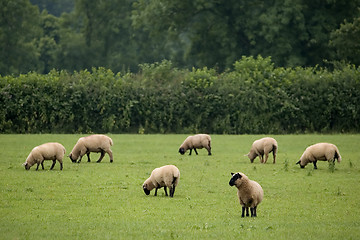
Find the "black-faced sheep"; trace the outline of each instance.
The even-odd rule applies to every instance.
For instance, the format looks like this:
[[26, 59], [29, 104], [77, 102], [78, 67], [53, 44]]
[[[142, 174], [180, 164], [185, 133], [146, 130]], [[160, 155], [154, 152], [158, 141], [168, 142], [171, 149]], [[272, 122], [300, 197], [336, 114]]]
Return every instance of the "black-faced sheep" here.
[[209, 135], [205, 134], [199, 134], [192, 136], [188, 136], [185, 140], [181, 145], [179, 149], [179, 153], [183, 155], [189, 148], [190, 150], [189, 156], [190, 155], [191, 155], [193, 148], [197, 156], [198, 154], [198, 153], [196, 149], [199, 149], [206, 148], [208, 152], [208, 155], [211, 155], [211, 138]]
[[168, 196], [167, 189], [168, 186], [170, 193], [170, 197], [174, 197], [175, 188], [178, 184], [180, 177], [180, 172], [178, 168], [176, 166], [172, 165], [166, 165], [161, 167], [160, 167], [153, 170], [150, 177], [143, 183], [143, 189], [146, 195], [149, 195], [151, 190], [155, 188], [155, 192], [154, 196], [157, 196], [157, 190], [162, 187], [164, 187], [165, 195]]
[[[278, 146], [277, 141], [273, 138], [267, 137], [254, 141], [253, 143], [249, 153], [247, 155], [251, 162], [252, 164], [257, 156], [259, 156], [261, 164], [262, 163], [266, 163], [268, 159], [269, 152], [273, 152], [273, 161], [274, 165], [276, 161], [276, 156], [278, 148]], [[265, 153], [265, 159], [264, 161], [263, 157]]]
[[50, 169], [51, 171], [54, 167], [57, 159], [58, 162], [59, 160], [60, 166], [60, 170], [64, 169], [63, 168], [63, 161], [62, 161], [65, 154], [65, 150], [64, 146], [59, 143], [53, 142], [49, 143], [45, 143], [36, 147], [34, 147], [28, 156], [24, 164], [26, 170], [29, 170], [36, 162], [37, 166], [36, 170], [38, 170], [40, 163], [44, 171], [44, 166], [43, 164], [44, 160], [51, 160], [53, 161], [52, 165]]
[[240, 172], [236, 173], [231, 173], [232, 177], [229, 182], [230, 187], [235, 185], [238, 189], [237, 193], [240, 203], [242, 207], [242, 213], [241, 217], [245, 217], [245, 210], [246, 212], [246, 216], [249, 216], [249, 212], [248, 208], [250, 207], [251, 215], [251, 217], [256, 217], [257, 215], [257, 208], [258, 204], [260, 204], [263, 198], [263, 190], [261, 186], [256, 182], [252, 180], [251, 180], [243, 173]]
[[335, 162], [336, 158], [339, 164], [341, 161], [341, 156], [338, 149], [336, 145], [329, 143], [317, 143], [306, 148], [306, 149], [300, 158], [300, 160], [295, 164], [300, 164], [300, 168], [304, 168], [307, 164], [312, 162], [314, 166], [314, 169], [318, 169], [316, 164], [318, 160], [331, 162], [329, 161]]
[[99, 164], [103, 158], [105, 154], [105, 152], [108, 153], [108, 154], [110, 158], [110, 162], [113, 162], [113, 156], [112, 152], [110, 148], [113, 144], [113, 142], [111, 138], [105, 135], [102, 135], [98, 134], [96, 135], [92, 135], [85, 137], [81, 137], [77, 142], [69, 155], [69, 157], [73, 163], [77, 163], [76, 162], [79, 158], [78, 163], [80, 163], [82, 158], [85, 154], [87, 154], [88, 160], [89, 163], [90, 161], [90, 152], [96, 152], [96, 153], [100, 152], [102, 154], [101, 155], [97, 161]]

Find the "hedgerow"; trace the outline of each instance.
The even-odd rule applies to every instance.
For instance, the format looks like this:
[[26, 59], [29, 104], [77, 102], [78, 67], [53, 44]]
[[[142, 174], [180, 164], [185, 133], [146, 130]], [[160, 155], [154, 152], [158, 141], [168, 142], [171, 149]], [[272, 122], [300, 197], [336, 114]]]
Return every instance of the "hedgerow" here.
[[224, 134], [274, 134], [314, 132], [326, 133], [333, 132], [360, 132], [360, 68], [350, 65], [343, 65], [332, 70], [316, 67], [300, 68], [276, 68], [271, 59], [259, 57], [244, 57], [234, 63], [233, 69], [220, 73], [213, 69], [206, 68], [187, 70], [176, 69], [169, 60], [152, 64], [142, 64], [138, 73], [115, 74], [111, 70], [103, 68], [95, 68], [72, 73], [54, 70], [45, 75], [32, 72], [18, 76], [0, 76], [0, 133], [88, 133], [97, 132], [126, 133], [187, 133], [202, 132]]

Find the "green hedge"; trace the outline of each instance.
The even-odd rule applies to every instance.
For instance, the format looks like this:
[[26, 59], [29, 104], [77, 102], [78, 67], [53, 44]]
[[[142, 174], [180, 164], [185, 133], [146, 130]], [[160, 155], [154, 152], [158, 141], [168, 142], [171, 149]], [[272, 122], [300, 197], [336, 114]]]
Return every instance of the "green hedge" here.
[[323, 68], [275, 68], [270, 58], [259, 58], [245, 57], [234, 63], [233, 69], [221, 73], [209, 68], [186, 70], [175, 69], [169, 61], [152, 64], [141, 64], [139, 73], [115, 74], [109, 69], [100, 68], [71, 73], [53, 70], [47, 75], [33, 73], [17, 76], [0, 76], [0, 133], [89, 133], [93, 132], [130, 133], [193, 133], [198, 132], [236, 134], [250, 134], [322, 132], [360, 132], [360, 69], [346, 64], [331, 71]]

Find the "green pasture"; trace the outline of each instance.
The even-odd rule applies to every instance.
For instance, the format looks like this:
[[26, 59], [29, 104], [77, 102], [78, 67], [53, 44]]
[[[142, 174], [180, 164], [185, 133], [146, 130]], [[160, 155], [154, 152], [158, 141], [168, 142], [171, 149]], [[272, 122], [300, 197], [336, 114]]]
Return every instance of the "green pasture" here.
[[[79, 137], [84, 135], [47, 135], [0, 135], [1, 156], [0, 165], [0, 239], [360, 239], [360, 135], [275, 135], [279, 145], [277, 163], [272, 165], [272, 155], [266, 164], [260, 164], [258, 157], [252, 165], [245, 155], [249, 150], [252, 142], [263, 135], [212, 135], [212, 156], [208, 156], [205, 149], [199, 150], [199, 155], [179, 155], [178, 148], [187, 135], [109, 135], [113, 140], [114, 163], [110, 163], [107, 154], [101, 163], [95, 163], [100, 154], [91, 154], [92, 162], [87, 164], [86, 155], [80, 164], [73, 164], [68, 158], [64, 158], [64, 169], [60, 172], [58, 162], [50, 172], [51, 161], [45, 162], [45, 170], [35, 171], [35, 166], [26, 172], [22, 164], [33, 147], [45, 142], [56, 141], [64, 145], [68, 154]], [[236, 193], [236, 187], [229, 187], [230, 172], [242, 171], [261, 184], [264, 190], [264, 200], [258, 207], [258, 218], [240, 218], [241, 210]], [[173, 198], [165, 197], [163, 189], [159, 189], [157, 198], [153, 196], [154, 191], [147, 197], [142, 190], [142, 184], [153, 169], [166, 164], [175, 164], [181, 171], [180, 181]], [[342, 156], [342, 162], [331, 169], [327, 162], [318, 162], [318, 170], [313, 170], [313, 165], [307, 165], [304, 170], [295, 164], [307, 146], [319, 142], [330, 142], [337, 145]]]

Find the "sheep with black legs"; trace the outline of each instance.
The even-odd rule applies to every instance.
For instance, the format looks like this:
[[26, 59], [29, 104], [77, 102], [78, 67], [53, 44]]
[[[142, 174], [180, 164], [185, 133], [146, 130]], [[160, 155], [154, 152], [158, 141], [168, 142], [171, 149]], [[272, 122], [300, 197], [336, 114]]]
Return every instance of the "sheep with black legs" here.
[[232, 177], [229, 182], [230, 187], [231, 186], [236, 186], [238, 189], [237, 193], [240, 203], [242, 207], [242, 213], [241, 217], [244, 217], [246, 211], [246, 216], [249, 216], [249, 207], [251, 212], [251, 217], [256, 217], [257, 215], [257, 208], [258, 204], [260, 204], [263, 198], [263, 190], [261, 186], [256, 182], [252, 180], [251, 180], [243, 173], [239, 172], [237, 173], [231, 173]]
[[312, 162], [314, 166], [314, 169], [318, 169], [316, 164], [318, 160], [322, 161], [335, 162], [336, 158], [339, 164], [341, 161], [341, 156], [338, 149], [336, 145], [329, 143], [318, 143], [313, 145], [312, 145], [307, 148], [306, 149], [300, 158], [300, 160], [295, 164], [300, 164], [300, 168], [304, 168], [307, 164]]
[[34, 147], [28, 156], [24, 164], [26, 170], [29, 170], [34, 164], [38, 164], [36, 170], [38, 170], [40, 163], [44, 171], [44, 166], [43, 164], [44, 160], [50, 160], [54, 161], [50, 169], [51, 171], [54, 167], [57, 160], [60, 164], [60, 170], [64, 169], [63, 168], [63, 158], [65, 154], [66, 151], [63, 145], [59, 143], [53, 142], [49, 142], [51, 143], [45, 143], [36, 147]]
[[[273, 138], [267, 137], [256, 140], [253, 143], [249, 153], [247, 155], [250, 160], [252, 164], [257, 156], [259, 156], [261, 164], [262, 163], [266, 163], [268, 159], [269, 152], [273, 152], [273, 161], [274, 165], [276, 161], [276, 156], [278, 148], [278, 146], [277, 141]], [[263, 157], [265, 154], [265, 160]]]
[[188, 136], [185, 140], [181, 145], [179, 149], [179, 153], [183, 155], [186, 151], [190, 149], [190, 151], [189, 155], [191, 155], [193, 149], [195, 152], [197, 156], [198, 154], [198, 153], [196, 149], [199, 149], [206, 148], [208, 152], [208, 155], [211, 155], [211, 138], [209, 135], [205, 134], [199, 134], [192, 136]]
[[153, 170], [150, 176], [143, 184], [143, 189], [146, 195], [149, 195], [151, 190], [155, 188], [155, 192], [154, 196], [157, 196], [157, 190], [162, 187], [164, 187], [165, 195], [168, 196], [167, 189], [168, 186], [170, 193], [170, 197], [174, 196], [175, 189], [179, 182], [180, 176], [180, 172], [178, 168], [176, 166], [172, 165], [166, 165], [161, 167], [160, 167]]
[[110, 148], [113, 144], [113, 142], [111, 138], [105, 135], [98, 134], [96, 135], [92, 135], [85, 137], [80, 137], [69, 155], [69, 157], [73, 163], [77, 163], [76, 162], [80, 163], [82, 158], [85, 154], [87, 154], [88, 160], [89, 163], [90, 161], [90, 152], [96, 152], [96, 153], [100, 152], [102, 154], [101, 155], [97, 161], [99, 163], [107, 152], [110, 158], [110, 162], [113, 162], [113, 156], [112, 152]]

